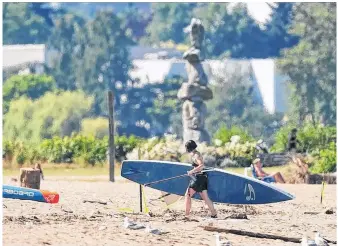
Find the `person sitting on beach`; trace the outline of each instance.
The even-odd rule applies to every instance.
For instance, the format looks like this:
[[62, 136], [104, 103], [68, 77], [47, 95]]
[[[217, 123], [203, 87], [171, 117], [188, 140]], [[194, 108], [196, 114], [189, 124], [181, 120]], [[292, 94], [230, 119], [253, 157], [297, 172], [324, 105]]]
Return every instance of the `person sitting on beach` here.
[[206, 173], [203, 173], [204, 164], [203, 159], [200, 153], [196, 150], [197, 146], [194, 140], [189, 140], [185, 145], [187, 153], [190, 153], [192, 160], [192, 165], [194, 168], [188, 172], [188, 175], [191, 176], [191, 180], [186, 192], [185, 197], [185, 202], [186, 210], [185, 215], [188, 219], [190, 213], [191, 205], [191, 198], [197, 191], [201, 197], [205, 202], [211, 212], [211, 218], [217, 218], [217, 214], [212, 202], [208, 196], [207, 189], [208, 179]]
[[285, 181], [280, 172], [274, 173], [276, 174], [271, 175], [263, 171], [262, 166], [261, 160], [258, 158], [253, 161], [253, 168], [256, 175], [258, 179], [259, 179], [266, 182], [272, 182], [285, 183]]

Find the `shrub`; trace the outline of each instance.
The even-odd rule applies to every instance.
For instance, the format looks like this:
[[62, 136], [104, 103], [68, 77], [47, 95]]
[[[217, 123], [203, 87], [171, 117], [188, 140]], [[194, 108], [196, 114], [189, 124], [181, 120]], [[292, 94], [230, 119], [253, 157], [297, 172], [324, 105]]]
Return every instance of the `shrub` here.
[[[255, 147], [255, 143], [236, 144], [232, 143], [228, 143], [221, 147], [209, 146], [202, 144], [198, 145], [198, 150], [203, 155], [204, 161], [206, 166], [217, 167], [225, 167], [225, 159], [231, 159], [232, 161], [228, 163], [233, 167], [240, 167], [249, 166], [257, 151]], [[150, 139], [144, 142], [137, 148], [127, 155], [128, 159], [159, 160], [186, 162], [190, 162], [190, 157], [185, 152], [184, 144], [174, 136], [166, 136], [164, 139], [156, 138]], [[226, 167], [230, 167], [228, 164]]]
[[[58, 137], [55, 137], [51, 139], [44, 140], [40, 146], [40, 151], [45, 159], [53, 163], [72, 163], [80, 160], [87, 164], [93, 165], [97, 163], [102, 163], [107, 160], [108, 146], [108, 137], [104, 137], [103, 139], [97, 139], [92, 136], [74, 135], [70, 136], [72, 137], [66, 137], [62, 138]], [[137, 146], [141, 141], [141, 140], [133, 136], [128, 138], [124, 136], [117, 136], [115, 139], [115, 156], [118, 161], [124, 160], [126, 157], [126, 153], [129, 152]]]
[[3, 89], [4, 111], [7, 112], [9, 107], [9, 101], [18, 99], [20, 96], [25, 96], [31, 99], [36, 99], [42, 96], [49, 91], [54, 91], [56, 88], [56, 83], [53, 77], [47, 75], [29, 74], [27, 75], [14, 75], [7, 79], [4, 84]]
[[138, 160], [136, 159], [151, 160], [156, 160], [177, 161], [181, 161], [182, 156], [184, 153], [184, 148], [182, 148], [182, 143], [179, 139], [178, 141], [175, 136], [168, 135], [162, 139], [155, 137], [142, 142], [143, 143], [137, 146], [139, 147], [134, 149], [134, 150], [127, 154], [127, 159], [131, 159]]
[[252, 136], [251, 136], [244, 130], [236, 126], [234, 126], [229, 129], [224, 125], [220, 127], [220, 128], [215, 134], [213, 138], [213, 141], [221, 141], [220, 145], [221, 144], [222, 145], [231, 141], [231, 137], [236, 135], [240, 137], [240, 143], [242, 143], [249, 142], [254, 140]]
[[7, 164], [11, 166], [15, 166], [19, 165], [20, 166], [26, 163], [32, 164], [35, 161], [39, 159], [39, 155], [37, 154], [37, 150], [33, 147], [35, 146], [30, 146], [20, 141], [14, 141], [4, 140], [3, 143], [3, 158], [6, 163]]
[[314, 173], [322, 173], [335, 172], [336, 170], [336, 144], [333, 142], [331, 142], [328, 147], [328, 148], [320, 150], [320, 151], [313, 155], [316, 159], [316, 160], [310, 170]]
[[116, 137], [115, 142], [115, 155], [116, 159], [120, 162], [126, 159], [126, 155], [139, 145], [143, 140], [132, 135], [129, 138], [125, 136], [120, 136]]
[[38, 99], [34, 101], [23, 97], [11, 101], [8, 113], [4, 116], [4, 136], [8, 139], [15, 139], [32, 142], [39, 143], [44, 139], [49, 139], [55, 136], [72, 136], [70, 134], [79, 132], [81, 119], [90, 111], [93, 100], [93, 98], [88, 96], [81, 91], [68, 91], [57, 94], [48, 92]]
[[81, 132], [83, 135], [90, 136], [94, 136], [97, 138], [101, 139], [108, 135], [109, 133], [109, 122], [107, 118], [100, 117], [92, 119], [93, 118], [86, 118], [82, 120], [81, 125]]
[[[336, 127], [330, 127], [314, 126], [310, 124], [307, 124], [303, 127], [298, 129], [297, 135], [297, 139], [302, 143], [298, 145], [298, 149], [304, 152], [311, 152], [322, 149], [326, 148], [330, 142], [334, 141], [336, 133]], [[282, 152], [286, 150], [288, 142], [288, 137], [290, 132], [293, 127], [289, 125], [281, 128], [276, 134], [275, 140], [275, 144], [271, 147], [271, 151], [278, 152]]]

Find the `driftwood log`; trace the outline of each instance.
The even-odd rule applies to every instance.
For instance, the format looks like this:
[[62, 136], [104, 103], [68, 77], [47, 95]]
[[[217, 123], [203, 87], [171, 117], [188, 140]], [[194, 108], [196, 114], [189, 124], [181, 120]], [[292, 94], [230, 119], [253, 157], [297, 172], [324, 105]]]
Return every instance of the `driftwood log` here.
[[40, 178], [41, 172], [39, 169], [29, 168], [20, 168], [20, 186], [23, 187], [31, 188], [36, 189], [40, 189]]
[[281, 236], [273, 235], [269, 234], [252, 232], [240, 230], [230, 229], [221, 228], [209, 226], [203, 226], [203, 229], [207, 231], [219, 232], [223, 232], [228, 233], [239, 235], [252, 237], [259, 238], [263, 238], [276, 240], [280, 240], [288, 242], [301, 243], [301, 239], [300, 238], [296, 238]]
[[[274, 235], [269, 234], [252, 232], [248, 231], [232, 229], [228, 229], [215, 227], [211, 226], [201, 226], [204, 230], [209, 231], [218, 232], [222, 232], [239, 235], [253, 237], [257, 238], [261, 238], [277, 240], [281, 240], [287, 242], [301, 243], [301, 239], [299, 238], [290, 237]], [[333, 240], [329, 240], [325, 238], [325, 240], [329, 243], [331, 243], [336, 244], [337, 242]]]
[[107, 202], [94, 200], [83, 200], [83, 203], [96, 203], [104, 205], [107, 205]]

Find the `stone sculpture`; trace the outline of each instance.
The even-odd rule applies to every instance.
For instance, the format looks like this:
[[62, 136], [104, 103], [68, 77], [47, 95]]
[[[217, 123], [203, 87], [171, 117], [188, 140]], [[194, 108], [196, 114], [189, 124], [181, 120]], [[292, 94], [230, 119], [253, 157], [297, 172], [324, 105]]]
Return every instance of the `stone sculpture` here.
[[204, 60], [204, 51], [202, 46], [204, 38], [204, 28], [200, 20], [193, 18], [189, 26], [184, 29], [185, 33], [189, 32], [191, 41], [191, 48], [183, 54], [183, 58], [187, 61], [186, 67], [188, 75], [188, 81], [182, 84], [177, 96], [180, 100], [184, 101], [182, 109], [183, 131], [183, 137], [185, 142], [191, 139], [199, 143], [205, 142], [210, 143], [210, 138], [204, 127], [207, 109], [204, 101], [212, 99], [213, 97], [212, 91], [207, 87], [208, 79], [205, 73], [201, 62]]

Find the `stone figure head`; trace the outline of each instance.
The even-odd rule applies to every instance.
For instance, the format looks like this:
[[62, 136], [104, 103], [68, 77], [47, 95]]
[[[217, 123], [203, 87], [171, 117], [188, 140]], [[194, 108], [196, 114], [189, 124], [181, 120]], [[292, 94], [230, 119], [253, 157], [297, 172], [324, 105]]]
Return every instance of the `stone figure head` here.
[[196, 48], [201, 48], [203, 40], [204, 40], [204, 35], [205, 31], [201, 21], [200, 19], [192, 18], [190, 25], [183, 29], [185, 33], [190, 33], [191, 44]]

